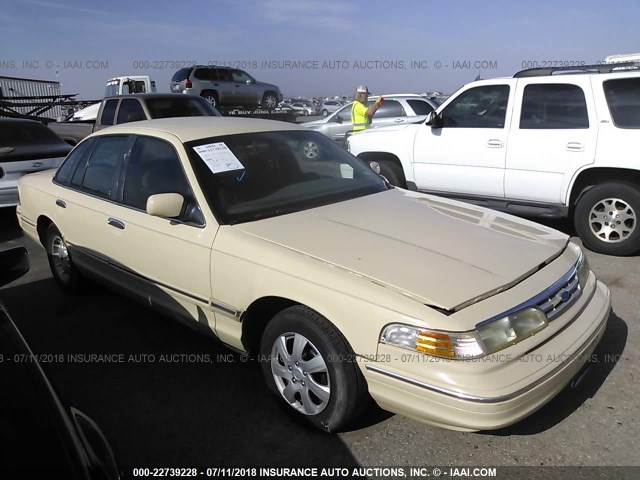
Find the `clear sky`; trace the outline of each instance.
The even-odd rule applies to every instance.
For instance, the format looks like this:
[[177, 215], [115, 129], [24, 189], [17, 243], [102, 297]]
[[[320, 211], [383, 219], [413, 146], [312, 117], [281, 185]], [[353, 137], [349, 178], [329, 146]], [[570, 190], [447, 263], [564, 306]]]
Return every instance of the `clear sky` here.
[[377, 93], [440, 91], [450, 93], [479, 74], [484, 78], [511, 75], [522, 68], [545, 62], [595, 62], [610, 54], [640, 52], [640, 0], [541, 0], [519, 3], [514, 0], [404, 1], [385, 2], [378, 0], [162, 0], [151, 2], [113, 0], [100, 2], [88, 0], [12, 0], [0, 8], [0, 22], [3, 40], [0, 44], [0, 75], [61, 81], [63, 93], [78, 93], [83, 99], [102, 97], [106, 80], [119, 75], [148, 74], [156, 81], [159, 91], [168, 91], [170, 78], [182, 64], [222, 62], [242, 68], [259, 80], [279, 85], [285, 96], [350, 95], [358, 84], [366, 84]]

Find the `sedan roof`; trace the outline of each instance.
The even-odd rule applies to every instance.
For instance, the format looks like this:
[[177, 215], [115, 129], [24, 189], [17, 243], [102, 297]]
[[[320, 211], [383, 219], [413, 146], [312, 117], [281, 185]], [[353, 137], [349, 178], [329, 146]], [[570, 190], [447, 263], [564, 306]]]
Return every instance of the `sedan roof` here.
[[180, 139], [182, 143], [209, 137], [236, 134], [288, 130], [301, 130], [300, 126], [280, 121], [248, 118], [210, 117], [180, 117], [178, 118], [167, 118], [127, 123], [110, 127], [100, 131], [96, 135], [121, 133], [132, 134], [151, 134], [158, 132], [173, 134]]

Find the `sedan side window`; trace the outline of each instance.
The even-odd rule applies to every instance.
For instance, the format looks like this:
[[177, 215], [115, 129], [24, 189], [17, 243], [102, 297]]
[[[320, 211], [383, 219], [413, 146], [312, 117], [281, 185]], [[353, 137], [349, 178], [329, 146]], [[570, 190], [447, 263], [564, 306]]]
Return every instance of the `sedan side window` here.
[[505, 120], [510, 88], [508, 85], [492, 85], [472, 88], [462, 93], [447, 106], [442, 113], [442, 127], [473, 128], [504, 128]]
[[[394, 100], [385, 100], [380, 107], [376, 112], [373, 118], [376, 119], [383, 118], [407, 116], [403, 107], [398, 101]], [[368, 102], [369, 105], [372, 102]]]
[[125, 99], [121, 102], [120, 106], [117, 119], [117, 124], [126, 123], [136, 121], [145, 120], [146, 116], [142, 107], [140, 103], [137, 99]]
[[67, 157], [59, 168], [54, 178], [55, 181], [66, 186], [69, 183], [77, 165], [80, 163], [84, 156], [90, 152], [90, 147], [94, 139], [88, 139], [76, 147]]
[[344, 122], [351, 122], [351, 114], [352, 104], [350, 104], [344, 108], [341, 109], [337, 115], [337, 117], [341, 119], [343, 123]]
[[112, 99], [107, 101], [106, 101], [104, 105], [100, 122], [103, 125], [113, 125], [118, 99]]
[[131, 153], [126, 169], [123, 197], [123, 203], [128, 206], [145, 211], [148, 198], [152, 195], [162, 193], [177, 193], [182, 195], [188, 203], [193, 197], [185, 174], [178, 156], [173, 146], [166, 142], [155, 138], [141, 136], [136, 141]]
[[73, 176], [71, 183], [93, 194], [106, 198], [111, 198], [113, 193], [117, 187], [117, 174], [119, 162], [123, 156], [128, 137], [124, 136], [109, 136], [100, 138], [96, 140], [96, 144], [90, 156], [80, 163]]

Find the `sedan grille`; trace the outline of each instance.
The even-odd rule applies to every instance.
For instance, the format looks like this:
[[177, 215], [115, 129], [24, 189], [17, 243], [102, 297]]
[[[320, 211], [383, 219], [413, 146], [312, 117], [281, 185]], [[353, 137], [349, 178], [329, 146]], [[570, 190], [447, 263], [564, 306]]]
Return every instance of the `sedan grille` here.
[[582, 292], [580, 288], [577, 268], [572, 270], [567, 281], [562, 283], [559, 287], [551, 292], [540, 302], [536, 304], [546, 315], [549, 321], [560, 315], [563, 311], [572, 305], [580, 296]]

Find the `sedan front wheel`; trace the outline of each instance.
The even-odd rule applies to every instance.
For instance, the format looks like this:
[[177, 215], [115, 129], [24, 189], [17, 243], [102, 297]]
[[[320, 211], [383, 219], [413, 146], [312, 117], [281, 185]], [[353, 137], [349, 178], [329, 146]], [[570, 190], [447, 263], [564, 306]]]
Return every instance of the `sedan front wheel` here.
[[354, 353], [346, 340], [333, 324], [316, 312], [304, 306], [294, 306], [279, 313], [267, 325], [261, 343], [261, 365], [266, 382], [290, 413], [310, 422], [315, 426], [328, 432], [338, 431], [355, 420], [367, 403], [368, 396], [365, 381], [356, 362]]

